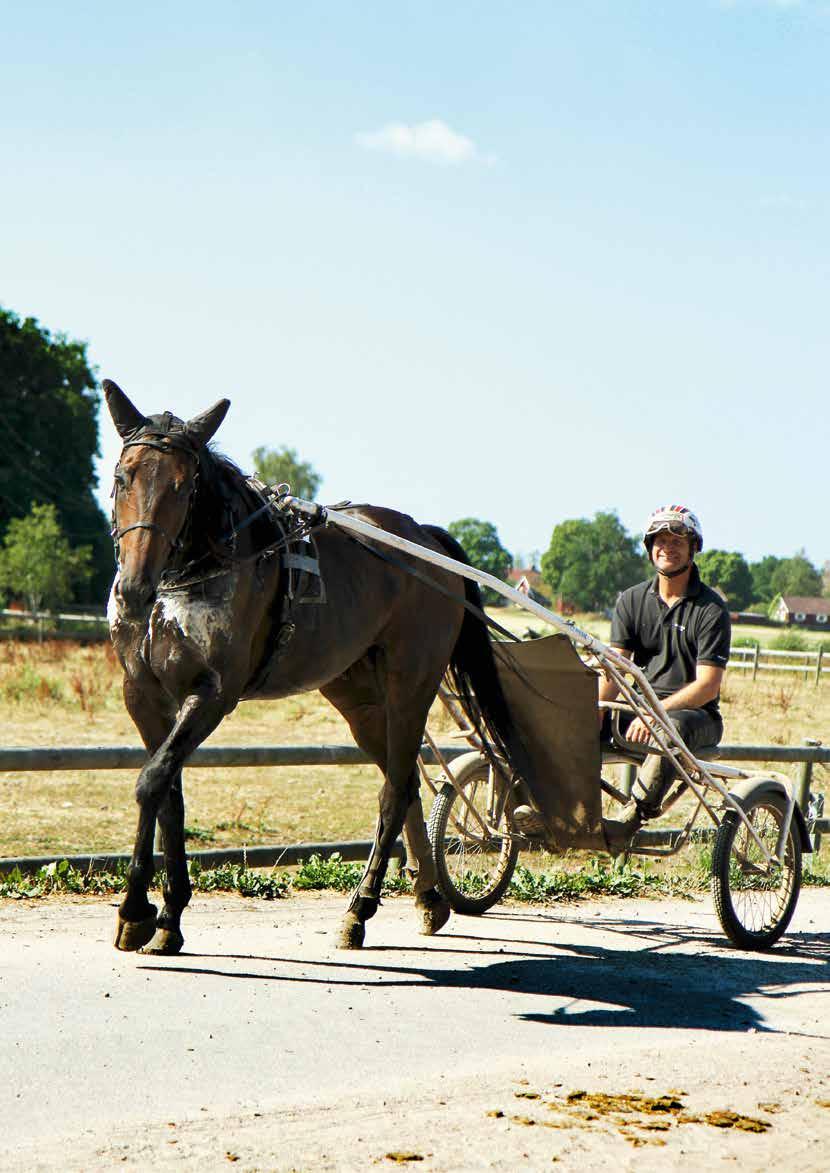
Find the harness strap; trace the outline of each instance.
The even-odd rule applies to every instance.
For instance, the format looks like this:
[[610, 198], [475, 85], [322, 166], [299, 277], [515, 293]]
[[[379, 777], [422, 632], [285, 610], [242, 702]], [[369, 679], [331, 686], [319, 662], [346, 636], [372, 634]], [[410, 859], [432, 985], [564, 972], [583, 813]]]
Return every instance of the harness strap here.
[[182, 544], [179, 538], [172, 539], [164, 528], [158, 524], [153, 522], [139, 521], [129, 526], [119, 529], [115, 529], [111, 530], [111, 535], [117, 543], [125, 534], [137, 529], [145, 529], [159, 532], [168, 542], [172, 550], [178, 550], [182, 548]]

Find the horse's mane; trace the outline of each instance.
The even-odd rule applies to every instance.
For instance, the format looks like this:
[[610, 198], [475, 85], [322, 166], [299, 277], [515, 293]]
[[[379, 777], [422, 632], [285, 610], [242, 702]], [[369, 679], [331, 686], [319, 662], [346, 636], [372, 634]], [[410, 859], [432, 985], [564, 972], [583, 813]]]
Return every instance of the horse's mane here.
[[[263, 503], [248, 483], [248, 476], [235, 462], [212, 445], [206, 445], [199, 450], [198, 481], [192, 504], [188, 557], [193, 558], [210, 552], [211, 546], [229, 535], [230, 531]], [[264, 548], [275, 540], [274, 522], [266, 515], [256, 519], [245, 531], [256, 548]]]

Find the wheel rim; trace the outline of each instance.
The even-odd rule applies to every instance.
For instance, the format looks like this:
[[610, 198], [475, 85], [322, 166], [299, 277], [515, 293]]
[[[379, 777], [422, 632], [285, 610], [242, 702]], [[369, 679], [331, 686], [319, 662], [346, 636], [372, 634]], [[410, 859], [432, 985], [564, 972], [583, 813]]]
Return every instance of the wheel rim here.
[[[792, 834], [788, 836], [785, 848], [783, 866], [767, 865], [760, 850], [742, 821], [736, 828], [731, 847], [729, 861], [729, 888], [730, 900], [736, 918], [748, 934], [762, 936], [772, 931], [780, 921], [792, 897], [796, 880]], [[770, 855], [775, 853], [782, 823], [782, 813], [773, 806], [759, 805], [749, 813], [749, 821]]]
[[462, 800], [457, 797], [452, 804], [446, 830], [444, 854], [449, 878], [458, 892], [473, 897], [489, 892], [498, 884], [509, 866], [512, 842], [509, 836], [507, 816], [504, 802], [500, 813], [498, 808], [501, 791], [499, 786], [490, 787], [490, 779], [484, 776], [471, 780], [464, 790], [465, 796], [487, 826], [493, 828], [494, 834], [486, 835], [480, 823]]

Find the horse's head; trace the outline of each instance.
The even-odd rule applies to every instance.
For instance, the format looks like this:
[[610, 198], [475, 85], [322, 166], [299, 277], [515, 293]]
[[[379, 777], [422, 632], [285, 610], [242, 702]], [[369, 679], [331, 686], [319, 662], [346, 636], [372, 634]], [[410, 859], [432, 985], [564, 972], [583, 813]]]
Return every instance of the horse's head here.
[[226, 398], [186, 423], [169, 412], [144, 417], [115, 383], [105, 379], [103, 385], [109, 411], [124, 445], [114, 474], [113, 503], [113, 536], [116, 542], [119, 572], [116, 584], [116, 599], [119, 612], [131, 618], [144, 618], [152, 604], [163, 571], [185, 540], [192, 500], [197, 484], [200, 453], [221, 424], [230, 404]]

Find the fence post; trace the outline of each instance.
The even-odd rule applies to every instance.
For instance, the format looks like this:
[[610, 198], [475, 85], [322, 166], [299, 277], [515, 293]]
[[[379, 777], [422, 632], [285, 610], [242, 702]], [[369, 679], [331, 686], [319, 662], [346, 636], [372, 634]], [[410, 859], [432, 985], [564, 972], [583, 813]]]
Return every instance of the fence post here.
[[758, 669], [759, 655], [760, 641], [756, 641], [754, 645], [754, 651], [752, 671], [752, 682], [756, 680]]
[[815, 682], [816, 686], [819, 686], [822, 669], [823, 647], [822, 645], [818, 650], [817, 656]]
[[[795, 798], [806, 817], [809, 800], [810, 786], [812, 778], [813, 762], [805, 761], [800, 765], [795, 786]], [[822, 744], [819, 740], [808, 738], [803, 742], [806, 747], [816, 747]]]

